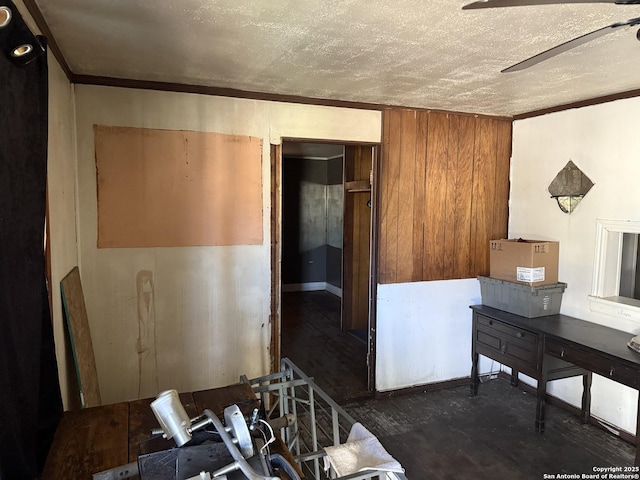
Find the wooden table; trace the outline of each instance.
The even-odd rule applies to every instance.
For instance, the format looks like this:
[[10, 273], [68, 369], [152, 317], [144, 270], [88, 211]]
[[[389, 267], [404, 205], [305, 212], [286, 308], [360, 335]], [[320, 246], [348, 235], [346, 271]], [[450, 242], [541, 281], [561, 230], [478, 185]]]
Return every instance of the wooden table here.
[[[589, 418], [590, 400], [591, 372], [595, 373], [640, 391], [640, 354], [631, 350], [626, 345], [632, 334], [564, 315], [554, 315], [530, 319], [485, 306], [473, 306], [471, 394], [477, 394], [479, 384], [478, 365], [478, 355], [484, 355], [512, 368], [512, 383], [517, 384], [517, 373], [520, 371], [537, 380], [536, 432], [544, 432], [546, 387], [547, 382], [555, 379], [578, 375], [583, 375], [582, 411], [585, 420]], [[640, 465], [640, 435], [636, 434], [636, 450], [635, 465]], [[640, 433], [640, 402], [639, 398], [637, 432]]]
[[[166, 449], [175, 446], [174, 442], [159, 438], [147, 443], [151, 435], [151, 430], [159, 427], [150, 406], [154, 398], [145, 399], [65, 412], [56, 432], [53, 444], [44, 469], [42, 480], [60, 480], [89, 479], [96, 473], [137, 461], [138, 454]], [[205, 409], [209, 409], [221, 419], [225, 407], [236, 403], [246, 416], [257, 406], [258, 402], [249, 384], [237, 384], [220, 388], [180, 394], [180, 398], [188, 415], [192, 418], [200, 414]], [[292, 456], [281, 443], [280, 450], [293, 465]]]

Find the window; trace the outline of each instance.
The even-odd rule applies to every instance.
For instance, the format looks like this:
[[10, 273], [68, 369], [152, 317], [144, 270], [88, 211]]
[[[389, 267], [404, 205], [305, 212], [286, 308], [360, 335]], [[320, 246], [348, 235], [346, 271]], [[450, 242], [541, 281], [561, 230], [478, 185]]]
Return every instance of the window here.
[[594, 272], [592, 294], [589, 298], [591, 309], [599, 312], [640, 321], [640, 276], [638, 256], [640, 243], [640, 222], [625, 221], [597, 220], [596, 243], [596, 255], [594, 265]]
[[619, 296], [636, 299], [640, 299], [640, 282], [638, 264], [638, 251], [639, 235], [634, 233], [623, 233], [620, 275]]

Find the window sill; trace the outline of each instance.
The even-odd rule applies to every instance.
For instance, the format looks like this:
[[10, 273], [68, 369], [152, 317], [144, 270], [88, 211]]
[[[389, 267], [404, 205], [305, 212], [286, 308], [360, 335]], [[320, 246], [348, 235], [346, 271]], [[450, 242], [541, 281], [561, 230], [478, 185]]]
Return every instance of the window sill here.
[[590, 310], [596, 312], [620, 318], [628, 319], [640, 323], [640, 301], [624, 297], [615, 296], [605, 297], [588, 296]]

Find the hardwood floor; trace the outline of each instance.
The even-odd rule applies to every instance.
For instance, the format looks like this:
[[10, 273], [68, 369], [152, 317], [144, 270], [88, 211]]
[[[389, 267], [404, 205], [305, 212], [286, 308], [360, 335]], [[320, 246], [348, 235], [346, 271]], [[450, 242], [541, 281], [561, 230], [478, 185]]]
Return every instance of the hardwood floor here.
[[340, 327], [341, 301], [339, 297], [324, 291], [282, 293], [282, 356], [289, 358], [317, 383], [324, 391], [337, 401], [362, 397], [372, 396], [367, 389], [367, 367], [366, 363], [367, 347], [365, 343], [349, 333], [342, 332]]
[[622, 467], [634, 465], [635, 447], [609, 432], [590, 424], [582, 424], [578, 416], [553, 405], [547, 405], [546, 430], [542, 435], [534, 433], [534, 424], [536, 400], [534, 396], [510, 385], [508, 381], [497, 379], [482, 383], [477, 397], [469, 396], [469, 385], [405, 395], [373, 397], [366, 392], [366, 345], [339, 329], [340, 300], [327, 292], [283, 294], [282, 313], [283, 325], [282, 338], [283, 352], [353, 416], [377, 436], [388, 451], [404, 466], [409, 480], [520, 479], [543, 479], [545, 474], [563, 478], [559, 474], [577, 475], [576, 479], [594, 473], [593, 467]]
[[409, 479], [451, 480], [466, 479], [486, 480], [503, 479], [543, 480], [545, 474], [551, 475], [566, 474], [579, 476], [566, 478], [595, 478], [581, 475], [594, 473], [593, 468], [603, 466], [625, 467], [634, 465], [635, 447], [606, 431], [591, 424], [582, 424], [579, 417], [552, 405], [547, 406], [546, 429], [543, 435], [535, 433], [534, 425], [536, 401], [534, 396], [510, 385], [508, 381], [498, 378], [481, 385], [478, 396], [470, 397], [468, 385], [424, 393], [352, 402], [343, 405], [346, 411], [365, 425], [403, 466]]

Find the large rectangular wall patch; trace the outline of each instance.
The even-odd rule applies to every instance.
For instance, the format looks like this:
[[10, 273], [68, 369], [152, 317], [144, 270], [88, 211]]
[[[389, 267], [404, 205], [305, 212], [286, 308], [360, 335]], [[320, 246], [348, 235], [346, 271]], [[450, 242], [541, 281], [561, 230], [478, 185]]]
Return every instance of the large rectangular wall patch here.
[[263, 243], [262, 186], [262, 140], [254, 137], [204, 132], [180, 131], [94, 125], [98, 208], [98, 248], [258, 245]]

